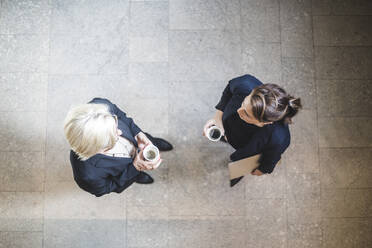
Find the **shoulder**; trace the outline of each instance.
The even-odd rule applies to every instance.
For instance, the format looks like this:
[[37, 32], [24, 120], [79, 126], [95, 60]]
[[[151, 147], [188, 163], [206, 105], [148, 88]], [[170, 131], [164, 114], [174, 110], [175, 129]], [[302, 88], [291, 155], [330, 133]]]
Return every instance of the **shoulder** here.
[[262, 82], [253, 76], [248, 74], [241, 76], [233, 79], [229, 81], [230, 89], [232, 93], [239, 94], [250, 94], [251, 91], [255, 88], [263, 84], [262, 83]]
[[288, 125], [281, 122], [275, 122], [274, 124], [270, 125], [272, 130], [271, 129], [271, 133], [270, 142], [271, 146], [275, 146], [277, 147], [284, 148], [284, 149], [288, 147], [290, 143], [290, 133]]
[[100, 104], [104, 104], [108, 106], [109, 108], [109, 110], [112, 114], [114, 111], [114, 104], [109, 100], [105, 98], [101, 98], [95, 97], [97, 98], [94, 98], [90, 101], [87, 103]]

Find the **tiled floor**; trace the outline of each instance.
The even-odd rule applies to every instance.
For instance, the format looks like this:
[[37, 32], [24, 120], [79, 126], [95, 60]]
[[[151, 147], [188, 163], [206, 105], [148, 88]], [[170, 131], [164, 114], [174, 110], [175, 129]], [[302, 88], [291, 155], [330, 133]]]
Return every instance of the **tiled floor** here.
[[[1, 0], [0, 19], [0, 247], [25, 248], [79, 247], [142, 248], [148, 247], [191, 248], [197, 247], [340, 248], [372, 248], [372, 28], [372, 2], [368, 0], [150, 0]], [[97, 198], [79, 189], [74, 182], [68, 159], [68, 146], [63, 136], [62, 122], [70, 106], [88, 101], [96, 96], [109, 98], [127, 112], [146, 131], [169, 139], [176, 146], [174, 151], [164, 154], [165, 164], [152, 174], [156, 181], [152, 186], [134, 185], [121, 194], [112, 194]], [[200, 136], [205, 121], [213, 115], [214, 108], [228, 80], [244, 73], [253, 74], [266, 83], [278, 83], [303, 100], [304, 108], [291, 127], [292, 143], [273, 175], [258, 177], [247, 177], [233, 188], [229, 187], [227, 164], [231, 148], [223, 144], [211, 144]]]

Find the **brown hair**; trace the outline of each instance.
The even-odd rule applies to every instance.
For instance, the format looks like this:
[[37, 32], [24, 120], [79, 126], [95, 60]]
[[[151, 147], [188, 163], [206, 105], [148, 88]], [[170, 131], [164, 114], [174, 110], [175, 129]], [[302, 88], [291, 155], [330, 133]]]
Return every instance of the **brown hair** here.
[[252, 91], [251, 99], [252, 111], [255, 118], [262, 122], [273, 122], [282, 120], [285, 124], [292, 123], [292, 119], [302, 107], [300, 98], [296, 98], [286, 93], [284, 89], [279, 86], [275, 84], [263, 84]]

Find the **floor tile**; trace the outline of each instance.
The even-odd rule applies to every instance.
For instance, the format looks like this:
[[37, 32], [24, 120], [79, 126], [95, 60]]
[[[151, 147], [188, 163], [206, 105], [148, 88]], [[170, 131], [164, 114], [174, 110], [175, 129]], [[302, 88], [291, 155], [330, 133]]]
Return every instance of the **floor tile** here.
[[313, 14], [316, 15], [370, 15], [372, 12], [372, 3], [368, 0], [355, 0], [351, 2], [350, 1], [336, 0], [313, 0]]
[[0, 101], [0, 111], [46, 111], [47, 86], [48, 80], [48, 74], [22, 73], [2, 73], [0, 76], [0, 90], [1, 94]]
[[322, 229], [320, 224], [290, 224], [288, 228], [288, 247], [291, 248], [296, 248], [300, 247], [307, 248], [316, 248], [321, 247], [322, 241]]
[[315, 59], [316, 75], [317, 79], [368, 79], [372, 78], [372, 73], [370, 69], [372, 65], [372, 50], [367, 47], [315, 47]]
[[372, 245], [372, 240], [371, 235], [369, 235], [372, 231], [372, 219], [370, 218], [363, 219], [357, 218], [332, 218], [323, 220], [323, 248], [327, 248], [346, 247], [351, 248], [364, 247], [368, 247]]
[[19, 34], [15, 35], [0, 35], [0, 55], [2, 59], [0, 62], [0, 73], [17, 72], [48, 72], [49, 39], [48, 36], [45, 34], [38, 35], [32, 34], [27, 35], [23, 34]]
[[372, 45], [372, 32], [369, 25], [372, 21], [372, 16], [315, 16], [313, 20], [314, 36], [314, 45], [319, 46], [368, 46]]
[[240, 37], [234, 34], [235, 32], [226, 30], [222, 31], [211, 31], [171, 31], [169, 34], [169, 52], [170, 74], [170, 80], [175, 81], [216, 81], [223, 80], [227, 81], [241, 73], [241, 60]]
[[127, 228], [128, 246], [151, 247], [163, 247], [167, 246], [168, 240], [168, 210], [166, 207], [152, 206], [135, 206], [131, 207], [128, 207], [127, 212], [128, 212], [127, 221]]
[[63, 221], [67, 219], [76, 220], [123, 220], [126, 218], [125, 203], [125, 192], [120, 194], [113, 192], [109, 194], [99, 197], [93, 195], [80, 189], [76, 183], [71, 181], [65, 182], [47, 182], [45, 186], [45, 192], [44, 215], [45, 219], [55, 219]]
[[50, 74], [78, 74], [119, 73], [127, 73], [128, 69], [128, 62], [129, 54], [127, 34], [116, 33], [112, 33], [105, 35], [98, 34], [96, 35], [86, 35], [84, 36], [79, 33], [70, 35], [60, 34], [55, 34], [51, 35], [50, 48]]
[[125, 220], [115, 219], [98, 219], [94, 220], [80, 219], [46, 219], [44, 227], [44, 248], [65, 247], [77, 248], [82, 247], [104, 247], [121, 248], [126, 247], [126, 240], [127, 238], [125, 232], [126, 229]]
[[287, 208], [288, 222], [292, 224], [309, 223], [321, 223], [321, 189], [320, 183], [319, 174], [313, 173], [308, 173], [306, 174], [287, 174]]
[[107, 34], [119, 33], [123, 34], [128, 32], [129, 22], [129, 1], [109, 0], [104, 2], [97, 0], [90, 1], [76, 0], [70, 0], [66, 1], [62, 0], [52, 0], [51, 3], [52, 7], [51, 30], [52, 34], [75, 34], [94, 35], [106, 33]]
[[151, 37], [131, 37], [129, 41], [129, 58], [131, 62], [168, 62], [168, 37], [155, 38]]
[[311, 1], [307, 0], [302, 1], [292, 0], [280, 0], [280, 14], [281, 34], [282, 56], [287, 57], [303, 57], [312, 58], [313, 52], [313, 45], [312, 32], [308, 32], [312, 29], [311, 5]]
[[279, 6], [278, 1], [272, 0], [255, 1], [253, 0], [248, 0], [244, 1], [241, 1], [242, 31], [242, 37], [245, 42], [280, 42]]
[[[0, 126], [2, 127], [0, 130], [0, 151], [44, 151], [45, 142], [46, 112], [1, 112], [2, 117], [0, 120]], [[35, 118], [36, 115], [39, 118]]]
[[32, 0], [16, 1], [6, 0], [2, 2], [2, 15], [0, 19], [0, 34], [34, 34], [49, 33], [49, 23], [51, 11], [50, 5], [48, 0]]
[[372, 144], [372, 139], [370, 130], [372, 126], [372, 118], [356, 117], [344, 118], [340, 117], [328, 118], [323, 117], [318, 119], [319, 131], [319, 146], [322, 147], [370, 147]]
[[156, 2], [132, 2], [130, 9], [130, 37], [147, 37], [149, 36], [154, 37], [163, 36], [167, 36], [169, 27], [169, 5], [168, 1], [160, 2], [154, 1]]
[[44, 154], [40, 152], [0, 152], [0, 169], [1, 173], [0, 180], [0, 191], [23, 191], [32, 192], [34, 191], [41, 192], [44, 190], [43, 185], [45, 172], [44, 171], [45, 163]]
[[42, 232], [0, 232], [0, 247], [25, 248], [31, 247], [36, 248], [42, 248], [43, 234]]
[[327, 116], [340, 117], [350, 117], [354, 116], [358, 117], [372, 117], [372, 104], [368, 96], [372, 95], [372, 84], [370, 80], [316, 80], [318, 96], [318, 114], [323, 117]]
[[42, 231], [43, 227], [43, 193], [37, 192], [0, 192], [0, 198], [2, 199], [0, 202], [0, 231]]
[[322, 189], [322, 216], [325, 217], [372, 217], [372, 189]]
[[235, 0], [228, 1], [218, 0], [179, 0], [175, 1], [169, 1], [170, 23], [170, 29], [185, 30], [222, 29], [232, 29], [239, 30], [240, 26], [240, 6], [239, 1]]
[[322, 188], [346, 188], [350, 189], [355, 188], [372, 188], [372, 183], [370, 179], [372, 175], [372, 168], [370, 167], [370, 163], [372, 154], [370, 148], [338, 148], [334, 149], [320, 148], [320, 161]]
[[280, 85], [292, 96], [301, 98], [301, 102], [304, 109], [315, 109], [317, 105], [317, 94], [314, 76], [315, 73], [312, 59], [306, 58], [282, 58], [282, 81]]
[[264, 83], [272, 83], [280, 85], [282, 73], [281, 72], [281, 52], [280, 43], [252, 43], [244, 42], [243, 45], [242, 61], [243, 70], [248, 73], [253, 75]]

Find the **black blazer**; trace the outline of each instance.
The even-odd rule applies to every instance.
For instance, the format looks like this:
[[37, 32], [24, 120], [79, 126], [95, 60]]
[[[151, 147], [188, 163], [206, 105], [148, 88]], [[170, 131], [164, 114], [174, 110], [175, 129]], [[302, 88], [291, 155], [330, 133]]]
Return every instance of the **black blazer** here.
[[[133, 160], [130, 158], [116, 157], [112, 157], [101, 154], [97, 154], [82, 162], [75, 153], [71, 149], [70, 154], [70, 159], [73, 171], [74, 179], [80, 188], [98, 197], [111, 192], [120, 193], [134, 182], [136, 177], [139, 173], [133, 164]], [[132, 142], [137, 148], [138, 146], [135, 137], [141, 130], [134, 122], [132, 118], [128, 118], [124, 112], [120, 110], [117, 106], [106, 99], [99, 98], [95, 98], [88, 103], [104, 104], [108, 105], [111, 113], [117, 115], [118, 119], [118, 127], [122, 132], [121, 136], [126, 138]]]
[[[262, 153], [258, 169], [264, 173], [271, 173], [277, 163], [281, 159], [281, 155], [286, 150], [290, 143], [290, 134], [288, 126], [281, 121], [277, 121], [272, 124], [266, 125], [264, 127], [258, 128], [254, 127], [255, 132], [253, 136], [246, 139], [245, 142], [235, 142], [227, 136], [229, 143], [234, 143], [233, 147], [237, 150], [229, 156], [233, 162], [238, 160]], [[219, 110], [223, 111], [223, 115], [222, 119], [224, 127], [227, 119], [237, 112], [246, 96], [250, 94], [252, 90], [262, 84], [258, 79], [250, 75], [246, 75], [230, 80], [223, 93], [219, 102], [215, 107]], [[232, 132], [239, 132], [239, 130], [228, 130]], [[246, 128], [250, 128], [248, 123]]]

